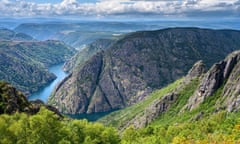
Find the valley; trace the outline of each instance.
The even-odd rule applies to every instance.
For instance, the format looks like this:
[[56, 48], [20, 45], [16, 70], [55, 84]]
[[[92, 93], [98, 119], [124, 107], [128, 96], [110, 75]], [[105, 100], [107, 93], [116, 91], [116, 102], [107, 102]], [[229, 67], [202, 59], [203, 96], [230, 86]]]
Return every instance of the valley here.
[[199, 20], [139, 21], [66, 21], [56, 19], [52, 20], [31, 19], [24, 22], [16, 21], [5, 21], [0, 23], [0, 36], [0, 143], [88, 143], [130, 144], [203, 143], [225, 143], [234, 144], [240, 142], [239, 100], [240, 82], [240, 28], [236, 21], [203, 21]]
[[49, 72], [53, 73], [56, 77], [56, 79], [46, 86], [38, 91], [32, 94], [28, 97], [28, 100], [32, 101], [33, 100], [37, 100], [37, 99], [41, 100], [45, 103], [47, 102], [48, 98], [51, 94], [57, 84], [61, 82], [67, 75], [67, 73], [62, 70], [63, 64], [58, 64], [53, 66], [52, 65], [49, 69]]
[[10, 83], [14, 85], [17, 89], [23, 91], [26, 95], [30, 95], [33, 92], [35, 92], [42, 88], [45, 84], [46, 85], [57, 77], [46, 69], [51, 66], [56, 64], [63, 63], [65, 60], [70, 58], [76, 51], [75, 49], [70, 47], [59, 41], [50, 40], [42, 41], [35, 40], [30, 36], [20, 33], [16, 33], [13, 31], [5, 29], [0, 29], [1, 36], [0, 41], [0, 64], [1, 62], [0, 69], [0, 79]]

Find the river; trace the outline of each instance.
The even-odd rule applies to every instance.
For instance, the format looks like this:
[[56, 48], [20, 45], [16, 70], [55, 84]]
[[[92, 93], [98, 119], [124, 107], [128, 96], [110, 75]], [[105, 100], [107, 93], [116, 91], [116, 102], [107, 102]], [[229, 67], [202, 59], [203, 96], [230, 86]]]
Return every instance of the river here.
[[28, 97], [28, 100], [34, 100], [39, 99], [43, 101], [45, 103], [47, 102], [48, 98], [54, 89], [57, 84], [67, 76], [67, 72], [66, 74], [62, 69], [63, 63], [59, 64], [49, 67], [49, 71], [57, 76], [57, 78], [52, 82], [46, 86], [42, 89], [35, 93], [34, 93]]

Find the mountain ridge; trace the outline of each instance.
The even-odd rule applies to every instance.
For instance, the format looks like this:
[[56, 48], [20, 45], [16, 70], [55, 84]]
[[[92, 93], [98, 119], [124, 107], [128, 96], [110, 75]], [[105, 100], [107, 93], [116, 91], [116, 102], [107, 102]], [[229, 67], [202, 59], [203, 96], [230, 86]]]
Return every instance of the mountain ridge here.
[[0, 41], [5, 41], [3, 40], [8, 41], [33, 41], [34, 39], [30, 36], [26, 34], [22, 33], [18, 33], [14, 31], [4, 28], [0, 28]]
[[[75, 69], [70, 77], [68, 77], [58, 90], [54, 92], [50, 99], [49, 103], [55, 106], [61, 111], [65, 113], [75, 114], [80, 113], [88, 113], [103, 112], [126, 107], [144, 99], [149, 93], [179, 78], [185, 74], [197, 60], [203, 59], [207, 67], [209, 67], [214, 63], [223, 58], [229, 53], [240, 48], [240, 44], [239, 40], [240, 35], [240, 31], [230, 30], [215, 30], [195, 28], [170, 28], [154, 31], [143, 31], [131, 33], [121, 39], [116, 41], [110, 48], [95, 55], [90, 59], [81, 67]], [[98, 61], [102, 61], [104, 63], [99, 63]], [[74, 102], [74, 107], [71, 103]]]

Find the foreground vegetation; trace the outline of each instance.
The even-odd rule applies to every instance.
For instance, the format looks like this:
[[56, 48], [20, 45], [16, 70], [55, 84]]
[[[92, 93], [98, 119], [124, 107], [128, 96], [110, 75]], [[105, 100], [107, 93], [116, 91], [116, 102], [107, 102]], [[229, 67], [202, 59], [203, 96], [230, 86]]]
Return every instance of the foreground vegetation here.
[[[175, 103], [169, 110], [160, 116], [146, 127], [140, 129], [136, 129], [131, 125], [124, 130], [119, 132], [115, 126], [119, 126], [132, 118], [140, 112], [154, 99], [161, 97], [163, 94], [173, 90], [182, 80], [180, 80], [159, 91], [154, 92], [146, 101], [134, 106], [127, 108], [128, 113], [124, 115], [124, 119], [121, 118], [117, 119], [112, 115], [114, 127], [108, 126], [98, 123], [93, 123], [86, 120], [74, 120], [66, 118], [62, 118], [56, 115], [52, 112], [43, 107], [41, 109], [36, 115], [28, 115], [24, 113], [16, 113], [12, 115], [8, 115], [4, 114], [0, 115], [0, 143], [14, 144], [16, 143], [20, 144], [37, 143], [56, 144], [54, 143], [65, 144], [76, 144], [80, 143], [87, 144], [154, 144], [163, 144], [167, 143], [182, 144], [214, 143], [233, 144], [240, 143], [240, 112], [234, 113], [230, 113], [224, 110], [213, 112], [214, 105], [214, 101], [219, 98], [219, 94], [221, 93], [221, 89], [218, 91], [198, 108], [191, 112], [187, 111], [180, 113], [181, 109], [185, 104], [194, 91], [199, 82], [196, 79], [182, 90], [179, 97]], [[119, 113], [125, 113], [122, 109]], [[198, 118], [195, 117], [200, 114], [202, 115]]]
[[127, 128], [124, 132], [122, 136], [122, 143], [141, 144], [139, 143], [152, 144], [170, 143], [179, 144], [204, 144], [208, 143], [217, 144], [215, 143], [222, 144], [235, 144], [240, 143], [240, 113], [235, 113], [219, 112], [219, 113], [206, 117], [198, 121], [188, 121], [181, 123], [176, 123], [173, 125], [159, 125], [153, 124], [145, 128], [140, 129], [136, 130], [132, 127]]
[[176, 123], [173, 125], [163, 125], [153, 124], [148, 126], [148, 127], [136, 130], [131, 126], [126, 129], [122, 134], [118, 134], [117, 130], [112, 127], [106, 127], [99, 123], [92, 123], [85, 120], [67, 120], [69, 119], [59, 120], [58, 116], [44, 108], [43, 107], [38, 114], [31, 116], [21, 113], [17, 113], [13, 115], [6, 115], [4, 114], [0, 116], [0, 143], [9, 144], [17, 144], [40, 143], [53, 144], [57, 143], [64, 144], [76, 144], [80, 143], [87, 144], [116, 144], [120, 143], [125, 144], [149, 144], [174, 143], [178, 144], [189, 143], [223, 143], [231, 144], [240, 143], [240, 113], [228, 113], [223, 111], [213, 115], [210, 115], [198, 121], [188, 121], [181, 123]]
[[120, 142], [119, 137], [117, 132], [114, 128], [110, 127], [105, 127], [101, 124], [97, 123], [90, 123], [85, 120], [59, 120], [59, 117], [52, 112], [44, 108], [42, 108], [38, 114], [31, 116], [27, 115], [23, 113], [17, 113], [11, 116], [7, 115], [0, 115], [0, 143], [9, 144], [29, 144], [33, 143], [50, 144], [60, 143], [61, 144], [76, 143], [93, 144], [106, 144], [110, 143], [115, 144]]

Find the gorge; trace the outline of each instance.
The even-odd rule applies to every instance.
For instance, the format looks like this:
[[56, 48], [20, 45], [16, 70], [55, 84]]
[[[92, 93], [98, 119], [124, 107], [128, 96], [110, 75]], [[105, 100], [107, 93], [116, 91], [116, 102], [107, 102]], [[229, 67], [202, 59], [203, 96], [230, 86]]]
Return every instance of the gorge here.
[[28, 97], [28, 100], [35, 100], [39, 99], [44, 102], [46, 103], [48, 99], [48, 98], [51, 94], [51, 93], [57, 84], [67, 76], [67, 73], [62, 70], [63, 63], [55, 65], [54, 65], [48, 68], [49, 72], [53, 73], [56, 77], [56, 79], [38, 91], [32, 94]]

